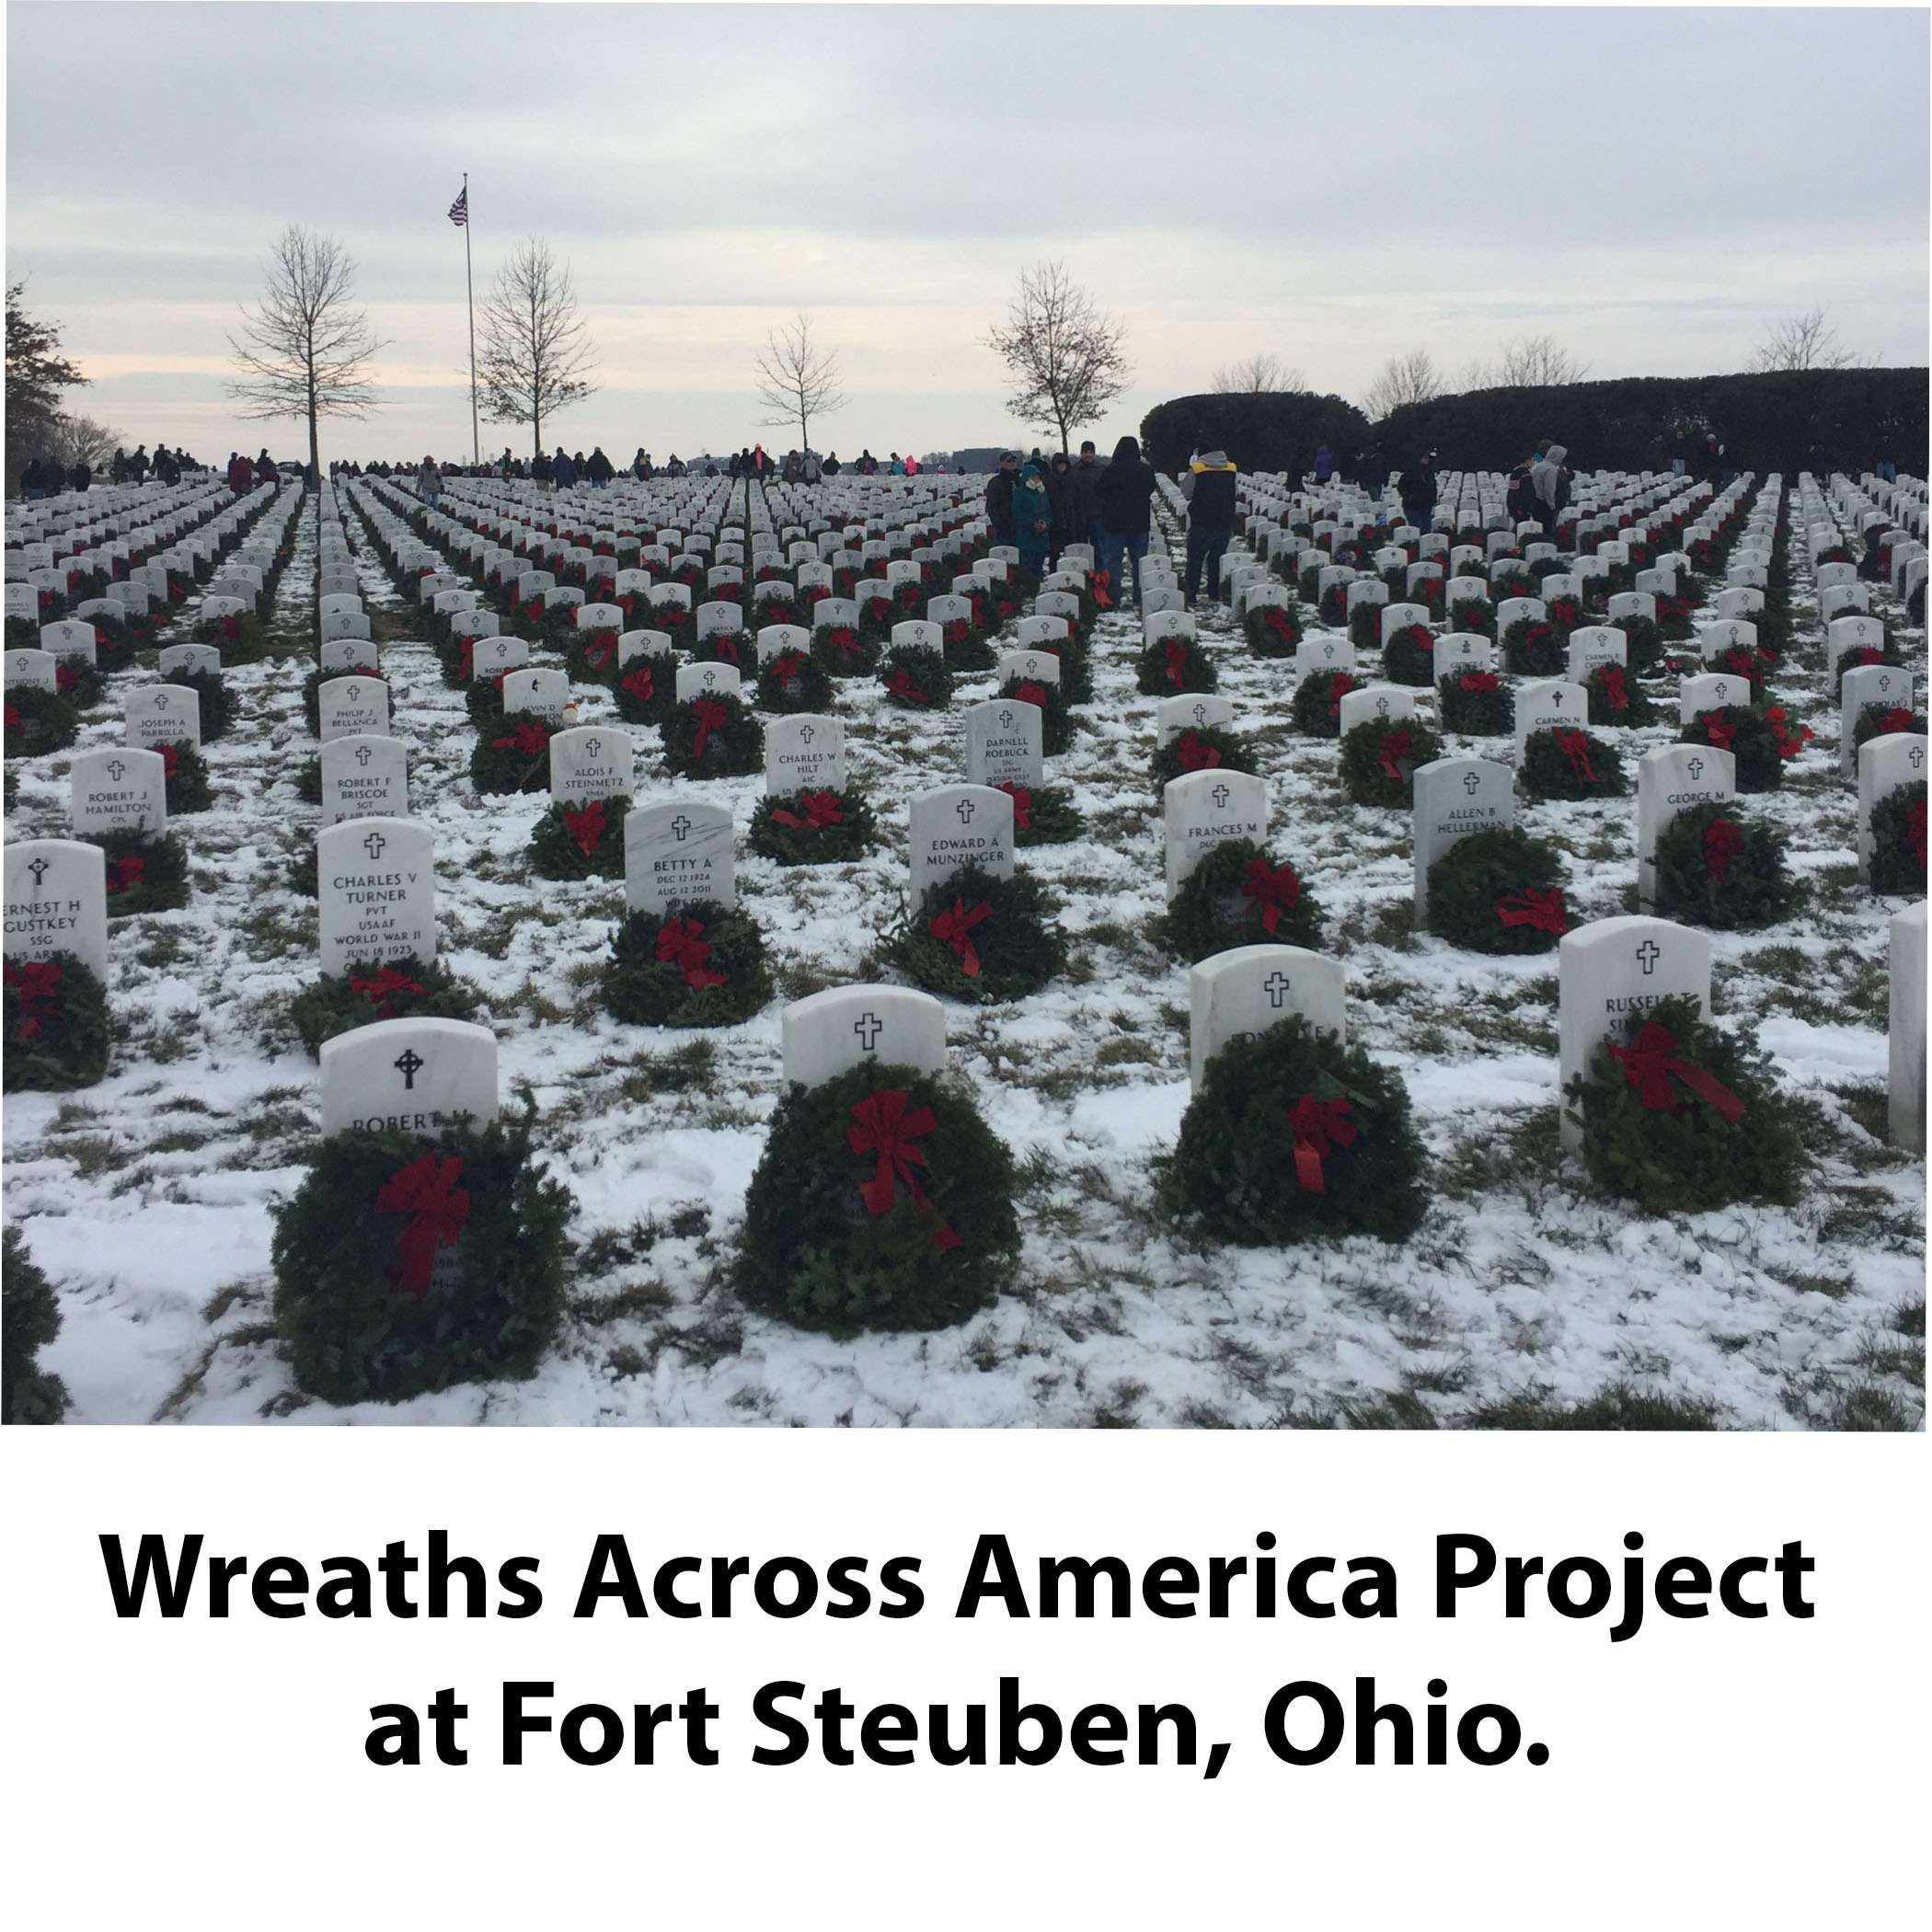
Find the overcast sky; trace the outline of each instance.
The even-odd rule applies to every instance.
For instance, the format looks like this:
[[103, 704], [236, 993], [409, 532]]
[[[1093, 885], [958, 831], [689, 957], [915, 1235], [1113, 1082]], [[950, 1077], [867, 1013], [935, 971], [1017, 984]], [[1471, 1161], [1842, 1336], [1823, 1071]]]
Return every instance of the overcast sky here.
[[[76, 406], [135, 441], [183, 443], [205, 459], [263, 439], [224, 398], [230, 331], [281, 226], [300, 221], [345, 243], [384, 349], [374, 373], [389, 405], [369, 424], [324, 425], [325, 456], [469, 453], [463, 235], [445, 215], [468, 169], [478, 297], [511, 246], [537, 234], [569, 262], [598, 355], [601, 393], [557, 420], [562, 441], [621, 456], [791, 439], [760, 426], [751, 365], [767, 330], [802, 306], [839, 353], [849, 402], [813, 439], [844, 454], [983, 444], [1023, 434], [1002, 408], [1001, 368], [982, 339], [1025, 265], [1056, 257], [1125, 328], [1134, 380], [1097, 431], [1105, 445], [1163, 398], [1207, 388], [1217, 366], [1262, 349], [1356, 400], [1389, 354], [1425, 345], [1451, 375], [1511, 338], [1550, 333], [1604, 376], [1734, 371], [1774, 319], [1823, 303], [1846, 346], [1896, 365], [1927, 361], [1927, 11], [1849, 9], [93, 5], [7, 7], [7, 272], [94, 381]], [[527, 449], [529, 431], [483, 425], [484, 447]], [[294, 454], [304, 432], [273, 425], [270, 447]]]

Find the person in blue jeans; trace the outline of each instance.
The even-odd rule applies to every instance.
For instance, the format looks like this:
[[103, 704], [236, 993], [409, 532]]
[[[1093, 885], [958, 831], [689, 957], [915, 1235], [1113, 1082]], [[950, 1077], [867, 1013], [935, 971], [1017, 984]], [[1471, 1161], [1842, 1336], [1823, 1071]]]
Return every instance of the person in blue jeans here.
[[1153, 467], [1143, 458], [1137, 440], [1128, 434], [1120, 439], [1111, 458], [1094, 484], [1100, 530], [1099, 567], [1107, 573], [1115, 604], [1123, 604], [1125, 558], [1133, 558], [1135, 609], [1142, 604], [1142, 565], [1148, 551], [1151, 524], [1151, 500], [1157, 484]]
[[1236, 508], [1236, 466], [1219, 449], [1197, 455], [1181, 479], [1181, 490], [1189, 501], [1189, 527], [1185, 577], [1185, 603], [1190, 610], [1196, 603], [1203, 564], [1206, 568], [1207, 594], [1213, 602], [1220, 599], [1220, 561], [1232, 541]]

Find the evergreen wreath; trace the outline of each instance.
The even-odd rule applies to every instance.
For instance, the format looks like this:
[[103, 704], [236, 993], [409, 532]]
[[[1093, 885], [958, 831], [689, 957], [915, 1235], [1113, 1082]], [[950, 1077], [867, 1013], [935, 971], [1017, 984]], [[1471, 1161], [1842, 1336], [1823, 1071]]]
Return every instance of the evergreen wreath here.
[[1573, 924], [1564, 901], [1561, 857], [1556, 845], [1515, 827], [1490, 826], [1465, 835], [1428, 870], [1428, 929], [1463, 949], [1500, 956], [1550, 952]]
[[[555, 1335], [564, 1303], [565, 1228], [573, 1206], [569, 1191], [541, 1172], [530, 1156], [534, 1105], [520, 1117], [449, 1129], [430, 1139], [398, 1133], [335, 1136], [323, 1143], [295, 1196], [273, 1212], [274, 1315], [298, 1387], [337, 1404], [402, 1400], [466, 1381], [525, 1378], [534, 1373]], [[432, 1294], [430, 1271], [439, 1246], [455, 1247], [464, 1274], [455, 1293]]]
[[834, 706], [834, 684], [825, 671], [805, 649], [790, 649], [779, 652], [759, 669], [755, 684], [754, 700], [760, 708], [780, 713], [824, 713]]
[[1224, 769], [1252, 775], [1258, 774], [1257, 753], [1248, 738], [1222, 727], [1202, 726], [1187, 728], [1155, 751], [1150, 766], [1150, 782], [1156, 797], [1163, 796], [1167, 783], [1199, 770]]
[[1058, 754], [1071, 748], [1075, 730], [1066, 697], [1061, 686], [1042, 681], [1016, 676], [1007, 680], [996, 695], [1001, 698], [1035, 705], [1042, 711], [1042, 753]]
[[1163, 945], [1183, 961], [1193, 962], [1237, 947], [1260, 943], [1279, 943], [1317, 949], [1322, 944], [1323, 916], [1320, 905], [1291, 862], [1277, 862], [1271, 854], [1250, 840], [1227, 840], [1215, 845], [1186, 877], [1167, 907], [1159, 929]]
[[1764, 696], [1768, 673], [1775, 666], [1776, 661], [1756, 649], [1741, 645], [1729, 648], [1715, 661], [1685, 665], [1685, 670], [1742, 678], [1748, 683], [1753, 697], [1760, 699]]
[[1881, 665], [1893, 668], [1901, 668], [1904, 661], [1903, 653], [1888, 632], [1882, 647], [1865, 645], [1856, 646], [1841, 653], [1836, 673], [1832, 681], [1834, 702], [1842, 702], [1842, 684], [1845, 674], [1851, 670]]
[[1379, 645], [1381, 614], [1386, 605], [1381, 603], [1363, 603], [1347, 614], [1347, 629], [1351, 641], [1359, 651], [1376, 649]]
[[1362, 805], [1404, 807], [1412, 803], [1413, 769], [1442, 755], [1441, 739], [1428, 727], [1414, 717], [1401, 719], [1373, 718], [1356, 724], [1341, 738], [1339, 771], [1344, 790], [1352, 802]]
[[587, 629], [572, 628], [565, 645], [565, 669], [571, 682], [614, 688], [618, 681], [618, 628], [606, 626]]
[[1753, 930], [1778, 923], [1791, 914], [1799, 896], [1786, 868], [1787, 835], [1779, 827], [1747, 817], [1730, 801], [1710, 801], [1680, 811], [1659, 836], [1655, 851], [1656, 903], [1660, 914], [1714, 930]]
[[1811, 734], [1805, 728], [1790, 726], [1781, 707], [1732, 705], [1704, 711], [1681, 729], [1679, 742], [1710, 745], [1731, 752], [1735, 760], [1735, 788], [1741, 793], [1755, 793], [1777, 788], [1781, 784], [1783, 765]]
[[[1449, 607], [1446, 621], [1447, 628], [1452, 631], [1480, 636], [1495, 640], [1496, 635], [1496, 612], [1494, 604], [1487, 599], [1465, 599]], [[1466, 569], [1463, 574], [1472, 574]]]
[[726, 693], [697, 697], [675, 705], [663, 723], [661, 732], [665, 762], [673, 774], [692, 779], [746, 775], [764, 768], [765, 737], [762, 723], [737, 695]]
[[997, 655], [991, 642], [981, 628], [968, 619], [956, 617], [946, 621], [942, 627], [943, 649], [949, 667], [956, 673], [971, 673], [993, 669], [996, 663]]
[[1647, 617], [1636, 614], [1614, 620], [1615, 627], [1623, 631], [1627, 641], [1627, 663], [1630, 673], [1639, 676], [1654, 673], [1663, 665], [1664, 639], [1657, 623]]
[[1296, 1014], [1213, 1055], [1181, 1121], [1176, 1150], [1160, 1179], [1158, 1200], [1163, 1212], [1185, 1228], [1214, 1239], [1248, 1247], [1274, 1247], [1329, 1236], [1368, 1235], [1391, 1243], [1406, 1240], [1420, 1226], [1428, 1204], [1422, 1144], [1412, 1124], [1407, 1090], [1399, 1075]]
[[878, 842], [877, 820], [867, 794], [851, 785], [842, 790], [822, 788], [765, 798], [755, 806], [747, 836], [747, 849], [786, 867], [841, 862], [857, 858]]
[[1278, 659], [1292, 656], [1302, 636], [1302, 628], [1297, 610], [1290, 606], [1265, 604], [1248, 611], [1243, 620], [1246, 638], [1251, 653], [1259, 657]]
[[1064, 639], [1050, 639], [1029, 649], [1053, 655], [1061, 665], [1061, 694], [1069, 705], [1092, 702], [1095, 695], [1092, 682], [1090, 648], [1084, 639], [1076, 635]]
[[213, 645], [221, 650], [225, 669], [259, 662], [270, 654], [270, 639], [261, 621], [253, 612], [246, 612], [200, 620], [194, 624], [190, 634], [193, 641]]
[[1904, 707], [1869, 705], [1860, 709], [1853, 725], [1853, 744], [1855, 749], [1879, 736], [1900, 734], [1927, 735], [1928, 720], [1925, 714], [1915, 712]]
[[627, 797], [617, 796], [573, 803], [555, 802], [535, 823], [527, 852], [531, 871], [539, 878], [565, 880], [596, 877], [621, 880], [625, 877], [625, 821], [632, 802]]
[[1590, 724], [1615, 727], [1641, 727], [1657, 722], [1656, 707], [1633, 674], [1624, 667], [1612, 663], [1594, 666], [1584, 680]]
[[1019, 999], [1037, 992], [1065, 968], [1065, 946], [1057, 923], [1058, 906], [1041, 882], [1023, 871], [1003, 880], [975, 866], [967, 866], [927, 891], [907, 920], [885, 939], [884, 958], [929, 992], [980, 1005]]
[[0, 1425], [48, 1425], [60, 1423], [69, 1403], [62, 1379], [34, 1363], [37, 1351], [58, 1335], [62, 1323], [55, 1294], [46, 1275], [33, 1260], [17, 1225], [0, 1231]]
[[821, 621], [813, 627], [811, 650], [812, 658], [830, 677], [868, 676], [876, 672], [882, 651], [880, 638], [857, 626], [844, 624], [834, 626]]
[[1382, 648], [1385, 674], [1390, 682], [1403, 685], [1428, 688], [1435, 683], [1433, 650], [1434, 637], [1427, 626], [1418, 624], [1397, 628]]
[[675, 706], [675, 671], [673, 658], [646, 653], [633, 659], [621, 669], [613, 690], [618, 719], [628, 724], [662, 725]]
[[1013, 1161], [963, 1086], [903, 1066], [867, 1061], [812, 1088], [793, 1084], [780, 1098], [746, 1196], [744, 1226], [733, 1272], [736, 1292], [748, 1305], [799, 1326], [846, 1339], [866, 1330], [924, 1330], [953, 1326], [991, 1305], [1015, 1277], [1021, 1246]]
[[1788, 1203], [1796, 1200], [1805, 1159], [1800, 1127], [1789, 1102], [1777, 1087], [1772, 1064], [1747, 1031], [1718, 1029], [1699, 1015], [1696, 1000], [1681, 996], [1665, 999], [1631, 1018], [1623, 1041], [1603, 1044], [1566, 1089], [1567, 1113], [1581, 1124], [1583, 1163], [1593, 1179], [1657, 1215], [1697, 1213], [1744, 1200]]
[[465, 687], [465, 701], [469, 719], [479, 733], [487, 737], [500, 735], [504, 730], [504, 686], [509, 674], [508, 671], [483, 677], [469, 679]]
[[68, 698], [80, 712], [89, 709], [102, 702], [105, 696], [105, 683], [98, 668], [64, 658], [56, 662], [56, 694]]
[[492, 734], [489, 730], [480, 734], [471, 755], [469, 772], [473, 788], [480, 794], [509, 794], [547, 791], [549, 785], [549, 742], [555, 728], [532, 713], [500, 719]]
[[166, 800], [169, 818], [207, 811], [213, 804], [208, 768], [199, 750], [186, 740], [176, 743], [158, 743], [146, 747], [157, 753], [164, 760]]
[[1625, 795], [1629, 788], [1621, 754], [1606, 742], [1583, 730], [1559, 727], [1533, 731], [1527, 735], [1519, 775], [1528, 794], [1535, 799], [1577, 800]]
[[28, 961], [7, 957], [0, 970], [4, 983], [4, 1071], [0, 1082], [5, 1091], [66, 1091], [97, 1084], [107, 1074], [109, 1048], [109, 1024], [105, 988], [90, 969], [72, 953], [56, 952], [40, 960]]
[[1337, 669], [1312, 672], [1297, 684], [1291, 704], [1291, 714], [1296, 730], [1306, 735], [1324, 738], [1339, 738], [1340, 697], [1359, 686], [1353, 672]]
[[[360, 665], [352, 669], [325, 671], [313, 669], [305, 675], [302, 698], [304, 718], [309, 736], [319, 739], [319, 690], [321, 685], [340, 677], [351, 677], [386, 684], [378, 669], [368, 665]], [[202, 722], [202, 735], [205, 742], [209, 735], [204, 716]], [[500, 685], [497, 693], [500, 704]]]
[[1513, 701], [1496, 672], [1468, 667], [1447, 673], [1437, 681], [1438, 712], [1443, 729], [1465, 734], [1488, 736], [1506, 734], [1513, 730]]
[[1679, 595], [1657, 594], [1654, 599], [1657, 615], [1657, 624], [1663, 639], [1667, 641], [1685, 641], [1694, 636], [1692, 586], [1686, 583]]
[[109, 918], [176, 910], [189, 903], [190, 886], [187, 855], [179, 841], [169, 834], [156, 836], [149, 833], [116, 832], [86, 835], [85, 842], [99, 846], [106, 856], [106, 906]]
[[691, 650], [692, 661], [696, 662], [713, 662], [729, 664], [740, 670], [742, 681], [749, 682], [755, 673], [756, 650], [752, 639], [742, 629], [709, 633], [694, 640]]
[[1567, 652], [1565, 643], [1556, 626], [1547, 621], [1524, 617], [1514, 620], [1503, 634], [1501, 641], [1506, 667], [1513, 675], [1535, 677], [1567, 676]]
[[40, 755], [65, 749], [75, 743], [80, 712], [73, 698], [63, 694], [17, 685], [9, 687], [5, 697], [4, 756], [10, 758]]
[[615, 930], [604, 982], [604, 1005], [613, 1017], [627, 1024], [686, 1028], [718, 1027], [741, 1023], [762, 1010], [774, 995], [763, 937], [750, 914], [711, 901], [677, 905], [667, 914], [632, 913]]
[[891, 648], [882, 658], [880, 675], [888, 704], [899, 708], [930, 711], [947, 708], [952, 698], [952, 678], [943, 650], [902, 646]]
[[198, 693], [201, 734], [203, 744], [221, 739], [233, 728], [236, 714], [236, 701], [222, 673], [210, 671], [188, 673], [177, 671], [168, 680]]
[[1006, 793], [1014, 801], [1014, 836], [1016, 846], [1023, 847], [1067, 843], [1085, 835], [1086, 821], [1074, 804], [1071, 790], [1053, 787], [1026, 788], [1006, 781], [994, 788]]
[[1872, 851], [1869, 876], [1872, 893], [1881, 896], [1925, 896], [1926, 890], [1927, 784], [1923, 780], [1892, 789], [1874, 804], [1870, 822]]
[[[1319, 593], [1317, 607], [1319, 623], [1323, 627], [1333, 629], [1349, 629], [1352, 636], [1351, 616], [1347, 604], [1348, 583], [1344, 581], [1331, 584]], [[1306, 594], [1312, 597], [1314, 592], [1312, 581]]]
[[409, 955], [397, 960], [354, 961], [339, 976], [322, 975], [290, 1001], [289, 1017], [310, 1056], [316, 1057], [324, 1041], [381, 1019], [432, 1018], [471, 1021], [482, 1004], [477, 990], [452, 976], [438, 960], [424, 964]]

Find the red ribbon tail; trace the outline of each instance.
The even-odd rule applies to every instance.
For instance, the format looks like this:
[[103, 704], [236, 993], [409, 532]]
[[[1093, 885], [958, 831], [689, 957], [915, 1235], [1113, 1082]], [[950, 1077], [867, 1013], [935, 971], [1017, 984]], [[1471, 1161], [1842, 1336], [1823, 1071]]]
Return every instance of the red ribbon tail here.
[[1304, 1191], [1321, 1193], [1326, 1191], [1321, 1154], [1305, 1138], [1297, 1136], [1294, 1142], [1294, 1150], [1299, 1185]]
[[1735, 1124], [1745, 1110], [1744, 1102], [1707, 1071], [1678, 1062], [1672, 1062], [1669, 1068], [1681, 1082], [1701, 1099], [1713, 1108], [1730, 1123]]

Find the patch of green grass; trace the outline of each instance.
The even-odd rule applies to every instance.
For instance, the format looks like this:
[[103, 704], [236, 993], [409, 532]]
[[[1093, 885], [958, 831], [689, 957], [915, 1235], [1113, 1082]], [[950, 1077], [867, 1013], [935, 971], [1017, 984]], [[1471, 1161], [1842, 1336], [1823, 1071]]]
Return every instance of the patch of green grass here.
[[1103, 1402], [1096, 1407], [1089, 1426], [1096, 1429], [1131, 1429], [1142, 1426], [1134, 1410], [1148, 1393], [1146, 1385], [1133, 1380], [1124, 1380], [1116, 1384]]
[[1717, 1405], [1706, 1399], [1648, 1392], [1619, 1379], [1608, 1384], [1580, 1404], [1564, 1405], [1553, 1401], [1549, 1387], [1538, 1384], [1497, 1402], [1478, 1406], [1456, 1419], [1456, 1427], [1496, 1430], [1633, 1431], [1708, 1432], [1724, 1428]]
[[1103, 1042], [1095, 1054], [1096, 1063], [1101, 1065], [1115, 1065], [1128, 1064], [1157, 1064], [1161, 1057], [1157, 1049], [1145, 1041], [1131, 1038], [1118, 1038]]
[[1558, 1179], [1561, 1160], [1558, 1108], [1551, 1106], [1532, 1110], [1499, 1126], [1482, 1125], [1458, 1137], [1448, 1153], [1432, 1162], [1430, 1173], [1432, 1187], [1440, 1195], [1465, 1199], [1476, 1197], [1510, 1183], [1549, 1184]]

